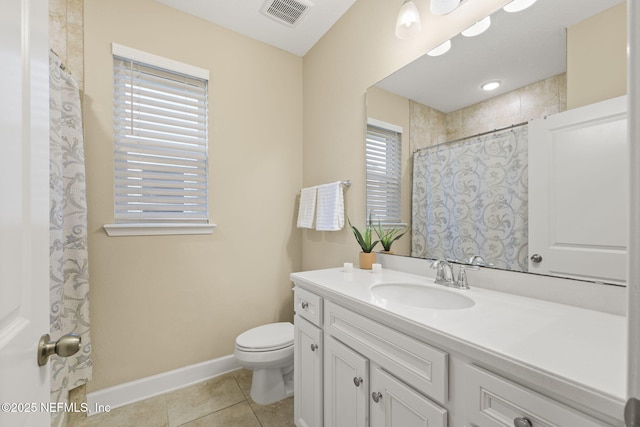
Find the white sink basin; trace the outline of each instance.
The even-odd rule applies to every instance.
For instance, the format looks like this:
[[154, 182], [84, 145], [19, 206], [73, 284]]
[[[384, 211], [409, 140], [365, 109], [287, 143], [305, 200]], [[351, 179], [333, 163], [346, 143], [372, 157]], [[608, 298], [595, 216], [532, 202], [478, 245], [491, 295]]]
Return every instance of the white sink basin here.
[[472, 307], [475, 303], [472, 299], [458, 293], [444, 289], [439, 289], [424, 285], [407, 283], [384, 283], [371, 286], [372, 293], [377, 297], [388, 301], [416, 307], [443, 310], [457, 310]]

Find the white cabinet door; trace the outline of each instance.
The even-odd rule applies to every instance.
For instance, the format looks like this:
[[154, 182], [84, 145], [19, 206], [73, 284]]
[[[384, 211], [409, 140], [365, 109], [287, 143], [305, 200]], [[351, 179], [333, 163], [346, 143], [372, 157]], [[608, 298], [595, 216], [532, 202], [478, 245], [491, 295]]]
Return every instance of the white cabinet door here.
[[296, 427], [323, 427], [323, 364], [322, 355], [323, 349], [322, 330], [297, 315], [294, 321], [295, 326], [294, 361], [294, 414]]
[[626, 96], [559, 113], [542, 120], [531, 121], [529, 130], [529, 256], [540, 255], [542, 261], [528, 263], [531, 272], [619, 284], [626, 284], [629, 195], [629, 171], [627, 131]]
[[386, 372], [376, 365], [372, 364], [370, 375], [371, 380], [370, 393], [371, 403], [370, 415], [371, 427], [447, 427], [447, 411], [434, 403], [419, 393]]
[[326, 335], [324, 354], [324, 383], [325, 427], [367, 427], [368, 420], [369, 403], [368, 399], [369, 381], [368, 374], [369, 363], [368, 359], [362, 356], [332, 337]]

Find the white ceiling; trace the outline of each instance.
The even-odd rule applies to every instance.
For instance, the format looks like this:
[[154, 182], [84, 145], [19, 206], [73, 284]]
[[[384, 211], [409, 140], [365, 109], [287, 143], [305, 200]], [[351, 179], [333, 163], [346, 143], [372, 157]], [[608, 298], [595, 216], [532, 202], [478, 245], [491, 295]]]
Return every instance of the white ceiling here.
[[356, 0], [310, 0], [313, 5], [294, 28], [281, 23], [265, 15], [260, 11], [265, 0], [155, 0], [161, 3], [203, 19], [244, 35], [300, 56], [304, 56], [312, 46], [316, 43], [351, 6]]
[[[492, 25], [486, 32], [476, 37], [469, 38], [459, 35], [452, 40], [452, 49], [440, 57], [423, 56], [380, 82], [376, 86], [446, 113], [465, 107], [561, 73], [566, 71], [566, 27], [618, 4], [624, 0], [538, 0], [530, 9], [517, 13], [508, 13], [501, 10], [492, 15]], [[480, 89], [480, 84], [497, 79], [503, 82], [500, 88], [490, 93]]]

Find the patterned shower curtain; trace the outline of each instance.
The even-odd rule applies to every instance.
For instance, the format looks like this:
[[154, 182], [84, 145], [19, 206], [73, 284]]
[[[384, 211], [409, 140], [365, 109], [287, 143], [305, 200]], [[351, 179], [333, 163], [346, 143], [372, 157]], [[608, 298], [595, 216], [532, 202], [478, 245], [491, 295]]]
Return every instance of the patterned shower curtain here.
[[50, 360], [51, 368], [51, 402], [68, 402], [68, 391], [87, 382], [92, 376], [91, 343], [89, 335], [87, 221], [84, 155], [83, 144], [82, 117], [78, 84], [72, 76], [61, 68], [61, 60], [51, 52], [50, 57], [50, 308], [50, 339], [55, 340], [68, 333], [77, 333], [81, 335], [82, 349], [72, 357], [62, 358], [54, 355]]
[[459, 142], [447, 143], [417, 151], [413, 158], [412, 225], [412, 256], [435, 259], [446, 258], [467, 261], [472, 255], [479, 255], [498, 268], [521, 271], [528, 271], [528, 214], [527, 147], [528, 129], [526, 125], [521, 127], [469, 139]]

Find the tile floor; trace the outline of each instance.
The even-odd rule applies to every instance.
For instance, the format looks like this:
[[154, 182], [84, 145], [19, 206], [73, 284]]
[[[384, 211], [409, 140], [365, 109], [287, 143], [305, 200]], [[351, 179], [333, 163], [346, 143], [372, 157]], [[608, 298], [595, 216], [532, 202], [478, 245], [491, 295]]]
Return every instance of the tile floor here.
[[208, 427], [293, 427], [293, 396], [270, 405], [261, 405], [254, 403], [249, 394], [252, 371], [241, 369], [191, 386], [112, 410], [110, 412], [82, 418], [70, 420], [69, 427]]

